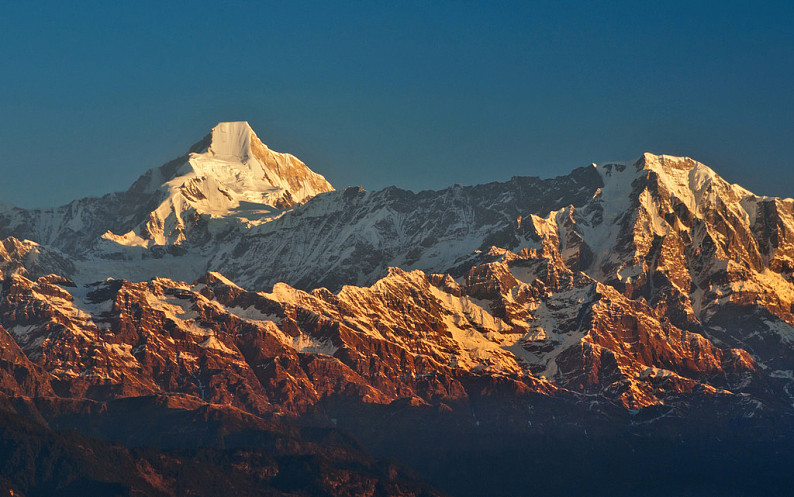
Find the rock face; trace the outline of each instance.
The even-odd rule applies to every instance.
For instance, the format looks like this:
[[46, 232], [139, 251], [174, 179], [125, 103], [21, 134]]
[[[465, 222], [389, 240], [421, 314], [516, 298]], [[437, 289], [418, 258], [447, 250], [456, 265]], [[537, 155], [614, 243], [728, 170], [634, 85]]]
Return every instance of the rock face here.
[[[414, 193], [392, 188], [369, 193], [357, 187], [338, 191], [294, 157], [270, 151], [245, 123], [221, 123], [185, 156], [144, 174], [127, 192], [83, 200], [50, 211], [0, 211], [0, 232], [8, 236], [0, 246], [0, 389], [5, 395], [107, 405], [131, 398], [163, 398], [180, 405], [227, 406], [255, 419], [345, 426], [376, 447], [388, 440], [375, 420], [391, 419], [390, 433], [424, 438], [414, 415], [453, 439], [489, 424], [507, 431], [588, 429], [614, 434], [617, 426], [649, 426], [664, 432], [671, 418], [727, 424], [743, 418], [790, 426], [794, 407], [794, 200], [755, 196], [692, 159], [647, 154], [635, 161], [588, 166], [554, 179], [514, 178], [507, 182]], [[40, 414], [43, 419], [64, 419], [56, 408]]]
[[48, 374], [49, 381], [61, 396], [99, 400], [168, 393], [190, 395], [215, 404], [228, 404], [258, 415], [280, 414], [303, 415], [330, 401], [388, 404], [402, 399], [420, 405], [468, 405], [471, 388], [480, 388], [483, 382], [506, 385], [512, 390], [577, 399], [579, 394], [597, 395], [589, 399], [636, 408], [665, 404], [687, 409], [686, 396], [728, 396], [743, 406], [752, 395], [754, 409], [776, 409], [777, 400], [762, 393], [763, 380], [756, 360], [744, 349], [719, 347], [702, 335], [682, 330], [656, 314], [648, 304], [631, 299], [585, 275], [565, 270], [549, 272], [549, 260], [502, 255], [502, 260], [474, 267], [460, 284], [449, 277], [395, 269], [369, 288], [346, 286], [336, 295], [322, 288], [309, 293], [278, 283], [270, 293], [245, 291], [218, 273], [209, 273], [192, 285], [159, 278], [144, 284], [112, 279], [83, 289], [73, 289], [51, 276], [34, 282], [19, 275], [6, 280], [0, 304], [0, 321], [11, 324], [10, 333], [29, 358]]

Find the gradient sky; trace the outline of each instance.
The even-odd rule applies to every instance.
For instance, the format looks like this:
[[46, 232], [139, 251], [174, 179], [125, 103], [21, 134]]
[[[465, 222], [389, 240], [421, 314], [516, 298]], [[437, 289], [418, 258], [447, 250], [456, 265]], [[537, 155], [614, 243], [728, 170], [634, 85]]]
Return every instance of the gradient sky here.
[[271, 149], [295, 154], [339, 188], [352, 184], [375, 190], [391, 184], [415, 190], [509, 179], [513, 175], [555, 176], [592, 162], [633, 159], [645, 151], [690, 156], [711, 166], [724, 177], [757, 193], [794, 197], [794, 9], [791, 2], [592, 2], [411, 2], [278, 2], [45, 2], [4, 2], [0, 24], [0, 201], [27, 207], [58, 205], [80, 197], [125, 189], [143, 172], [182, 154], [220, 121], [247, 120]]

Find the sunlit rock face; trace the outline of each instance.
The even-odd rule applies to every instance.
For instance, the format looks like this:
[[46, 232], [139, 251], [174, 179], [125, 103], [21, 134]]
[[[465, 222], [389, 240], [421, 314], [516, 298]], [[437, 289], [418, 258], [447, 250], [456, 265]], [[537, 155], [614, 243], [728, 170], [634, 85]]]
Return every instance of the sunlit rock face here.
[[587, 166], [553, 179], [514, 178], [506, 182], [415, 193], [394, 188], [371, 192], [352, 187], [339, 191], [293, 156], [270, 151], [245, 122], [221, 123], [182, 157], [144, 174], [128, 191], [41, 211], [3, 208], [0, 217], [0, 329], [0, 391], [7, 397], [43, 398], [101, 407], [129, 398], [165, 399], [166, 410], [224, 406], [253, 418], [344, 425], [362, 437], [378, 441], [376, 424], [394, 419], [396, 433], [416, 434], [415, 413], [447, 434], [488, 424], [507, 430], [551, 429], [559, 416], [586, 431], [584, 415], [612, 427], [625, 422], [665, 427], [663, 419], [790, 419], [794, 410], [794, 200], [758, 196], [719, 177], [712, 169], [691, 159], [647, 154], [634, 161]]
[[[373, 193], [354, 188], [332, 193], [330, 184], [292, 156], [270, 151], [245, 122], [220, 123], [184, 157], [146, 173], [126, 193], [80, 201], [53, 211], [12, 211], [4, 220], [12, 232], [15, 219], [27, 218], [26, 234], [50, 234], [38, 243], [10, 238], [3, 243], [5, 326], [33, 360], [58, 379], [54, 385], [65, 395], [101, 398], [177, 391], [215, 402], [229, 402], [251, 411], [303, 413], [327, 397], [346, 396], [365, 402], [387, 403], [404, 398], [425, 402], [465, 402], [468, 394], [461, 375], [498, 376], [539, 391], [595, 394], [629, 408], [660, 404], [679, 394], [744, 396], [761, 392], [758, 378], [772, 374], [773, 393], [787, 388], [792, 335], [792, 201], [760, 197], [721, 179], [713, 170], [691, 159], [646, 154], [637, 161], [589, 166], [555, 179], [515, 178], [508, 182], [417, 193], [391, 188]], [[80, 204], [111, 203], [130, 218], [146, 211], [145, 219], [121, 236], [115, 226], [78, 226], [88, 211]], [[268, 309], [260, 320], [228, 311], [255, 304]], [[58, 215], [71, 231], [51, 230]], [[213, 285], [228, 289], [216, 296]], [[110, 276], [113, 282], [89, 283]]]
[[677, 328], [644, 301], [633, 300], [583, 274], [570, 271], [558, 260], [502, 252], [497, 261], [473, 267], [459, 283], [450, 277], [396, 269], [370, 287], [346, 286], [336, 294], [321, 288], [308, 293], [277, 283], [270, 292], [248, 292], [218, 273], [209, 273], [191, 284], [158, 278], [143, 284], [114, 279], [76, 289], [71, 282], [51, 276], [32, 281], [20, 275], [5, 280], [0, 318], [27, 356], [44, 371], [61, 396], [101, 400], [166, 392], [188, 394], [213, 403], [229, 404], [259, 415], [271, 413], [305, 414], [327, 400], [388, 404], [403, 398], [419, 404], [465, 405], [476, 379], [511, 383], [515, 390], [575, 398], [578, 392], [631, 408], [681, 401], [679, 395], [735, 397], [738, 403], [762, 382], [757, 362], [745, 349], [720, 347], [704, 336]]

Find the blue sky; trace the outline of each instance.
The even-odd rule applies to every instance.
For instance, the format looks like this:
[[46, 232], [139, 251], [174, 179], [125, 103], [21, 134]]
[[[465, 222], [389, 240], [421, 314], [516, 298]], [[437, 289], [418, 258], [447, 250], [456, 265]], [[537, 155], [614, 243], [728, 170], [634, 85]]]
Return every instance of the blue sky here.
[[691, 156], [713, 167], [719, 174], [760, 194], [794, 196], [794, 29], [794, 8], [787, 3], [689, 2], [446, 2], [286, 2], [275, 4], [242, 1], [231, 4], [216, 2], [6, 2], [0, 22], [0, 172], [0, 201], [28, 207], [57, 205], [79, 197], [126, 189], [141, 173], [183, 153], [218, 121], [247, 120], [272, 149], [293, 153], [339, 188], [352, 184], [375, 190], [391, 184], [415, 190], [509, 179], [513, 175], [555, 176], [592, 162], [633, 159], [645, 151]]

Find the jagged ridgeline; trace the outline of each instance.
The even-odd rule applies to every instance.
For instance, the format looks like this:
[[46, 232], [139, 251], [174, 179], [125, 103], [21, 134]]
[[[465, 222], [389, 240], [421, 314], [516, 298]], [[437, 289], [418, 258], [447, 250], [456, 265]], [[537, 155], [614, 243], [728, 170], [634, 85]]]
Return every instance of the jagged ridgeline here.
[[[615, 438], [620, 457], [652, 460], [634, 438], [654, 441], [644, 447], [672, 454], [675, 442], [698, 439], [698, 454], [708, 459], [713, 438], [732, 441], [718, 449], [739, 466], [763, 447], [786, 447], [791, 438], [794, 395], [794, 210], [793, 200], [758, 196], [719, 177], [712, 169], [691, 159], [647, 154], [634, 161], [586, 166], [556, 178], [516, 177], [506, 182], [415, 193], [393, 187], [371, 192], [356, 187], [339, 191], [293, 156], [271, 151], [244, 122], [221, 123], [183, 156], [144, 174], [129, 190], [46, 210], [0, 210], [0, 339], [3, 343], [0, 383], [12, 413], [32, 416], [45, 426], [77, 429], [88, 435], [127, 443], [185, 448], [186, 439], [169, 430], [131, 433], [121, 403], [132, 398], [154, 416], [186, 415], [211, 420], [220, 431], [199, 439], [205, 447], [232, 443], [223, 428], [271, 433], [273, 426], [311, 425], [352, 431], [371, 450], [424, 469], [423, 475], [463, 496], [486, 490], [456, 481], [503, 462], [517, 488], [529, 477], [540, 490], [566, 491], [565, 484], [522, 467], [527, 450], [578, 446], [601, 452]], [[355, 450], [332, 435], [295, 434], [297, 444], [327, 467], [341, 465], [334, 450]], [[356, 480], [383, 486], [397, 472], [357, 462]], [[743, 471], [715, 459], [713, 475], [731, 483]], [[396, 478], [416, 495], [430, 491], [405, 475]], [[280, 459], [295, 474], [328, 475], [308, 462], [301, 472]], [[442, 463], [461, 451], [472, 456], [458, 467]], [[778, 475], [768, 480], [783, 489], [786, 479]], [[668, 470], [687, 471], [686, 458]], [[278, 470], [263, 480], [275, 486]], [[247, 472], [240, 485], [255, 485]], [[641, 488], [642, 478], [623, 489]], [[588, 472], [604, 469], [591, 461]]]

